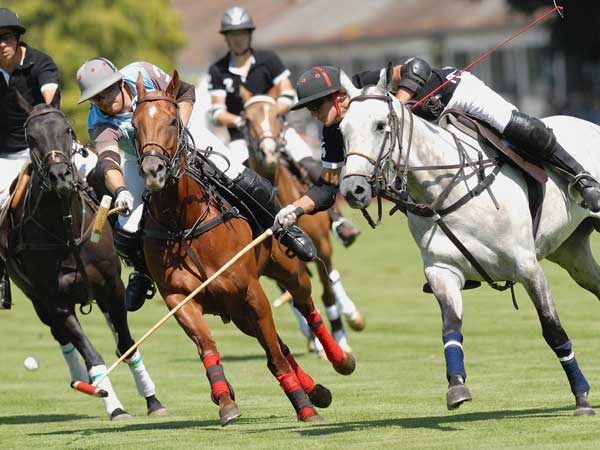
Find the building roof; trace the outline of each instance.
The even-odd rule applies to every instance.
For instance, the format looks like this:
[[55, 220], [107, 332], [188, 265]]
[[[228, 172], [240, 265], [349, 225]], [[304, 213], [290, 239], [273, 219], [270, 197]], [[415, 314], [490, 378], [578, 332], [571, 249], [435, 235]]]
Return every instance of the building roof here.
[[223, 38], [218, 32], [221, 15], [229, 6], [242, 5], [248, 9], [257, 26], [253, 39], [256, 46], [277, 48], [299, 46], [306, 46], [363, 39], [377, 39], [419, 34], [427, 35], [487, 28], [514, 27], [531, 20], [528, 16], [511, 10], [505, 0], [454, 0], [450, 1], [430, 0], [350, 0], [246, 0], [242, 3], [228, 0], [213, 1], [173, 0], [174, 7], [181, 13], [184, 29], [190, 38], [188, 44], [178, 55], [178, 65], [191, 68], [205, 68], [219, 51], [226, 52]]

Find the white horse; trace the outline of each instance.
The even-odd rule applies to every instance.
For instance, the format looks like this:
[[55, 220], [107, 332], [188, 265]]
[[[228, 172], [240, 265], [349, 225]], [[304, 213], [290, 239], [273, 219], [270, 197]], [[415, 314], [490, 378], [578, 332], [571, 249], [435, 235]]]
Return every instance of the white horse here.
[[[421, 252], [426, 278], [440, 305], [443, 323], [443, 339], [448, 381], [447, 404], [451, 410], [472, 398], [465, 384], [461, 329], [463, 312], [461, 291], [467, 280], [508, 281], [522, 284], [535, 305], [546, 342], [556, 354], [567, 376], [576, 400], [575, 415], [594, 415], [588, 400], [589, 385], [578, 366], [570, 341], [560, 322], [540, 260], [546, 258], [562, 266], [579, 285], [600, 298], [600, 269], [590, 250], [589, 236], [598, 223], [599, 216], [580, 206], [580, 200], [569, 194], [566, 183], [550, 170], [538, 230], [534, 238], [525, 175], [511, 165], [505, 164], [499, 168], [492, 186], [459, 208], [441, 217], [429, 210], [430, 218], [407, 212], [409, 227]], [[342, 174], [341, 192], [352, 207], [364, 209], [369, 205], [378, 188], [397, 195], [399, 185], [405, 188], [410, 202], [429, 205], [439, 199], [434, 208], [439, 211], [452, 205], [480, 183], [477, 166], [469, 166], [455, 179], [456, 165], [469, 158], [476, 161], [480, 149], [490, 165], [498, 153], [480, 145], [477, 141], [453, 129], [453, 133], [465, 142], [465, 154], [458, 151], [454, 138], [450, 132], [416, 117], [391, 94], [386, 83], [391, 77], [388, 70], [376, 85], [359, 92], [346, 75], [342, 73], [342, 84], [351, 99], [349, 109], [340, 125], [347, 151], [346, 165]], [[571, 117], [555, 116], [543, 120], [553, 129], [559, 142], [596, 178], [600, 178], [600, 126]], [[444, 225], [456, 236], [489, 276], [487, 280], [449, 238], [447, 233], [441, 229]], [[488, 164], [484, 176], [489, 176], [492, 171]], [[439, 169], [430, 166], [452, 166]]]

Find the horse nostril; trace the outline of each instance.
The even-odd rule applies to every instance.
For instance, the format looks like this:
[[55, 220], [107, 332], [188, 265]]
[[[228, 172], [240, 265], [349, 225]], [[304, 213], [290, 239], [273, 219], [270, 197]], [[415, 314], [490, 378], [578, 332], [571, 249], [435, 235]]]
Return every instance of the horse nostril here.
[[166, 169], [165, 165], [163, 164], [159, 164], [157, 168], [157, 173], [161, 173], [165, 171]]
[[355, 187], [355, 194], [361, 194], [365, 192], [365, 189], [361, 186], [359, 185]]

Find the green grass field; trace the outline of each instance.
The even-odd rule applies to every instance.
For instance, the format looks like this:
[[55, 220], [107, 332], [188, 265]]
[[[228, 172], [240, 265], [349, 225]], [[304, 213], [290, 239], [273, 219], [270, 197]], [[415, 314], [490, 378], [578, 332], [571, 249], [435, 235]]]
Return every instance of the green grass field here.
[[[342, 274], [346, 290], [368, 317], [367, 329], [361, 333], [348, 332], [357, 360], [357, 369], [349, 378], [336, 374], [331, 366], [306, 353], [306, 346], [287, 307], [273, 311], [279, 331], [308, 373], [332, 390], [334, 399], [330, 408], [321, 411], [327, 422], [312, 426], [296, 422], [293, 409], [267, 369], [264, 354], [257, 343], [215, 317], [209, 318], [227, 375], [235, 389], [242, 416], [238, 422], [226, 428], [219, 427], [217, 407], [209, 400], [209, 386], [194, 346], [174, 321], [170, 321], [141, 347], [145, 362], [157, 385], [157, 395], [169, 409], [168, 417], [146, 418], [144, 400], [138, 396], [128, 368], [120, 367], [110, 376], [118, 395], [135, 420], [113, 424], [106, 418], [100, 401], [69, 389], [69, 375], [57, 345], [37, 318], [29, 301], [17, 293], [12, 311], [0, 311], [1, 348], [0, 381], [0, 449], [178, 449], [361, 449], [590, 448], [600, 448], [600, 418], [573, 418], [574, 401], [561, 366], [545, 343], [532, 305], [521, 287], [516, 291], [521, 309], [515, 312], [508, 293], [498, 293], [486, 287], [465, 293], [464, 342], [466, 368], [473, 401], [452, 412], [445, 410], [446, 385], [439, 309], [433, 296], [421, 293], [423, 278], [420, 258], [401, 214], [384, 218], [384, 224], [376, 231], [370, 230], [359, 214], [352, 214], [364, 233], [350, 250], [336, 247], [336, 266]], [[581, 289], [559, 267], [544, 263], [562, 321], [573, 342], [581, 368], [592, 386], [591, 401], [596, 408], [600, 403], [600, 356], [600, 306], [595, 298]], [[113, 339], [97, 307], [92, 314], [81, 318], [85, 331], [110, 365], [115, 359]], [[140, 336], [167, 312], [159, 297], [128, 317], [134, 336]], [[31, 372], [24, 370], [23, 359], [34, 354], [40, 361], [41, 369]], [[269, 281], [264, 283], [271, 299], [277, 294]], [[320, 288], [315, 286], [315, 298], [320, 298]], [[600, 240], [594, 246], [600, 253]]]

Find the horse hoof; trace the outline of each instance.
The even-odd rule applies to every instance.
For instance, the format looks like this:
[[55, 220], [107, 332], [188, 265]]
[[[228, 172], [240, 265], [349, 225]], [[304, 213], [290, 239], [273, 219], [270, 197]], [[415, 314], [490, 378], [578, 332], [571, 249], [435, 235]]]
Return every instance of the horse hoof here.
[[321, 423], [325, 422], [325, 421], [324, 417], [315, 412], [315, 414], [307, 416], [303, 418], [298, 419], [305, 423]]
[[358, 332], [363, 331], [366, 325], [366, 321], [365, 317], [360, 311], [356, 311], [356, 312], [352, 318], [347, 320], [349, 327], [353, 330]]
[[338, 365], [334, 365], [334, 369], [339, 373], [343, 375], [349, 375], [354, 372], [356, 366], [356, 362], [354, 357], [352, 353], [345, 353], [344, 359], [343, 359], [342, 363]]
[[583, 407], [579, 408], [576, 408], [576, 409], [573, 414], [573, 415], [577, 417], [590, 416], [595, 416], [595, 414], [596, 414], [594, 409], [590, 407]]
[[329, 407], [332, 401], [332, 396], [331, 391], [324, 386], [320, 384], [316, 384], [314, 388], [308, 395], [309, 399], [315, 407], [321, 408], [325, 408]]
[[150, 416], [158, 417], [163, 416], [167, 416], [168, 414], [168, 412], [166, 408], [162, 406], [161, 407], [153, 410], [148, 410], [147, 415]]
[[111, 412], [110, 416], [110, 420], [115, 422], [120, 421], [125, 421], [132, 420], [133, 416], [129, 415], [126, 411], [120, 408], [117, 408]]
[[447, 408], [450, 410], [454, 410], [460, 407], [462, 403], [467, 401], [471, 401], [471, 395], [467, 387], [463, 383], [458, 385], [450, 386], [447, 392]]
[[328, 359], [325, 351], [323, 350], [322, 350], [317, 353], [317, 357], [322, 360], [327, 361]]
[[241, 416], [241, 412], [237, 404], [234, 402], [219, 409], [220, 421], [221, 426], [224, 427], [231, 423]]

